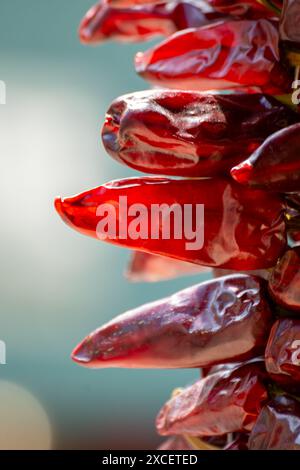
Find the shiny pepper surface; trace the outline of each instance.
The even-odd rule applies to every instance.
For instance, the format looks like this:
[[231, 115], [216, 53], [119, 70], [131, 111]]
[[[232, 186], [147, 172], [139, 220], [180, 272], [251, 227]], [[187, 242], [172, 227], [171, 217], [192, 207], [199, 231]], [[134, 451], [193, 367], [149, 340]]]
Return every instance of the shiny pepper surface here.
[[269, 281], [269, 290], [271, 295], [276, 302], [284, 308], [300, 312], [300, 246], [285, 252], [283, 256], [272, 271]]
[[283, 396], [279, 396], [269, 403], [263, 408], [251, 433], [248, 444], [250, 450], [300, 450], [300, 404], [295, 400], [291, 398]]
[[112, 367], [158, 368], [180, 368], [206, 366], [227, 362], [234, 362], [254, 357], [264, 349], [270, 328], [271, 316], [270, 309], [264, 296], [265, 282], [252, 276], [236, 274], [190, 287], [169, 297], [137, 308], [114, 319], [85, 338], [73, 352], [73, 359], [84, 366], [97, 368]]
[[264, 383], [265, 379], [265, 373], [262, 366], [257, 363], [241, 366], [229, 371], [224, 370], [205, 377], [189, 387], [181, 391], [163, 406], [156, 420], [156, 427], [160, 435], [185, 434], [195, 436], [209, 436], [235, 432], [249, 432], [252, 428], [263, 405], [267, 399], [267, 391]]
[[218, 20], [227, 16], [226, 14], [216, 11], [202, 0], [197, 1], [189, 0], [183, 1], [174, 1], [166, 3], [153, 4], [149, 4], [128, 8], [114, 8], [102, 1], [90, 9], [82, 21], [79, 28], [79, 34], [80, 38], [83, 43], [92, 44], [100, 43], [112, 39], [127, 42], [148, 40], [158, 35], [162, 35], [167, 36], [179, 30], [192, 27], [198, 27]]
[[231, 174], [234, 179], [240, 183], [256, 188], [275, 191], [288, 192], [300, 191], [300, 124], [298, 123], [281, 130], [270, 136], [249, 158], [232, 169]]
[[[173, 180], [155, 177], [131, 178], [111, 182], [73, 197], [55, 200], [56, 209], [64, 221], [73, 228], [86, 235], [126, 247], [168, 256], [208, 266], [226, 267], [231, 269], [250, 270], [272, 267], [285, 249], [286, 245], [284, 214], [285, 205], [279, 196], [261, 191], [249, 190], [231, 181], [219, 178], [198, 180]], [[186, 205], [191, 215], [190, 221], [197, 230], [187, 233], [187, 224], [183, 214]], [[109, 212], [109, 219], [99, 216], [99, 211], [103, 215], [104, 209]], [[173, 206], [175, 216], [171, 224], [170, 210]]]
[[265, 353], [265, 358], [266, 368], [272, 379], [288, 389], [300, 393], [300, 320], [293, 318], [283, 318], [276, 321], [272, 328]]
[[295, 122], [299, 117], [295, 112], [270, 96], [259, 94], [234, 94], [220, 95], [174, 90], [149, 90], [122, 96], [115, 100], [108, 110], [102, 132], [103, 143], [108, 153], [118, 161], [140, 171], [150, 173], [183, 176], [211, 176], [229, 171], [232, 167], [255, 151], [263, 142], [265, 138], [279, 129]]
[[258, 86], [264, 93], [277, 94], [289, 92], [292, 80], [287, 71], [280, 63], [278, 44], [278, 24], [265, 19], [255, 21], [250, 20], [238, 21], [228, 21], [176, 33], [157, 46], [143, 53], [138, 53], [136, 57], [136, 70], [144, 78], [155, 84], [172, 88], [203, 90], [220, 89], [226, 89], [239, 86]]

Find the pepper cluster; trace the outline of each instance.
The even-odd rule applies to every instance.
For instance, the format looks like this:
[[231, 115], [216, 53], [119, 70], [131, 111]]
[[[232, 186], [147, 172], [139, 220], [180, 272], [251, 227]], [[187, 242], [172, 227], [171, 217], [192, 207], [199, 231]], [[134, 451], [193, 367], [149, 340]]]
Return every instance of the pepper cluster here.
[[[128, 178], [104, 184], [76, 196], [54, 201], [57, 211], [66, 223], [83, 234], [130, 248], [133, 252], [127, 275], [131, 281], [155, 281], [212, 269], [213, 279], [121, 315], [92, 333], [77, 346], [72, 355], [75, 362], [88, 367], [201, 368], [201, 378], [189, 387], [176, 390], [158, 414], [156, 423], [159, 434], [168, 437], [161, 449], [219, 449], [236, 450], [279, 449], [300, 450], [300, 245], [300, 118], [294, 87], [299, 77], [300, 57], [300, 0], [277, 0], [272, 2], [251, 0], [175, 0], [158, 4], [155, 0], [106, 0], [97, 4], [87, 13], [80, 26], [80, 39], [87, 44], [99, 43], [112, 39], [123, 41], [141, 41], [161, 35], [167, 36], [163, 42], [136, 56], [135, 71], [157, 88], [118, 97], [110, 106], [102, 130], [102, 141], [109, 155], [124, 165], [155, 176]], [[187, 249], [188, 236], [124, 237], [124, 230], [132, 221], [119, 205], [122, 197], [133, 207], [137, 202], [150, 211], [152, 205], [204, 205], [205, 220], [202, 246], [195, 250]], [[104, 230], [99, 234], [99, 206], [113, 206], [119, 227], [113, 236]], [[162, 230], [162, 221], [158, 216], [151, 228], [157, 236]]]

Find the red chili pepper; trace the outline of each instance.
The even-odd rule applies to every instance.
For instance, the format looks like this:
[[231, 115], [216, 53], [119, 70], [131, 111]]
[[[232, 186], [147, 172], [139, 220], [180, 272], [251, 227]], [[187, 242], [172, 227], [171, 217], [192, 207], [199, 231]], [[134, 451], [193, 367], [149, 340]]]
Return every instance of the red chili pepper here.
[[127, 42], [134, 41], [143, 41], [151, 39], [158, 35], [162, 35], [167, 36], [179, 30], [192, 27], [198, 27], [226, 17], [226, 14], [216, 11], [208, 4], [203, 1], [186, 0], [182, 1], [177, 1], [155, 4], [147, 4], [139, 6], [123, 8], [115, 8], [102, 1], [91, 8], [87, 13], [81, 23], [79, 29], [79, 34], [80, 38], [83, 43], [91, 44], [100, 43], [110, 39]]
[[232, 177], [241, 184], [245, 184], [255, 188], [261, 188], [268, 190], [286, 192], [294, 192], [300, 190], [300, 161], [299, 157], [300, 147], [300, 124], [298, 123], [279, 131], [269, 137], [249, 158], [232, 169], [231, 172]]
[[291, 398], [283, 396], [279, 396], [263, 408], [253, 429], [250, 435], [248, 446], [249, 446], [249, 450], [300, 450], [300, 443], [299, 439], [300, 431], [300, 406], [298, 402]]
[[268, 304], [264, 297], [265, 284], [263, 280], [250, 276], [238, 274], [210, 281], [185, 289], [168, 298], [139, 307], [116, 318], [91, 334], [80, 343], [74, 351], [72, 358], [83, 366], [95, 368], [111, 367], [166, 368], [204, 367], [219, 363], [234, 362], [255, 357], [265, 346], [270, 327], [271, 314]]
[[266, 369], [274, 381], [291, 390], [300, 391], [300, 319], [290, 318], [283, 318], [276, 321], [272, 328], [265, 353], [265, 357]]
[[128, 268], [125, 274], [126, 278], [132, 282], [155, 282], [173, 279], [178, 277], [208, 272], [210, 270], [203, 266], [197, 265], [172, 258], [150, 254], [150, 253], [134, 251], [131, 258]]
[[216, 95], [185, 91], [149, 90], [122, 96], [115, 100], [108, 110], [102, 132], [103, 143], [108, 153], [118, 161], [143, 172], [183, 176], [211, 176], [229, 171], [232, 166], [250, 155], [264, 140], [267, 136], [299, 119], [299, 115], [272, 97], [260, 94], [244, 94]]
[[[206, 0], [215, 10], [235, 16], [241, 16], [246, 14], [249, 19], [267, 18], [269, 17], [278, 18], [279, 14], [280, 13], [276, 14], [273, 10], [269, 8], [259, 1], [257, 0]], [[278, 8], [281, 8], [281, 1], [279, 0], [277, 3], [279, 3]], [[271, 3], [276, 4], [274, 0]]]
[[261, 191], [249, 190], [233, 182], [218, 178], [198, 180], [173, 180], [155, 177], [131, 178], [112, 182], [70, 198], [56, 200], [56, 209], [64, 221], [73, 228], [86, 235], [130, 248], [172, 257], [197, 264], [244, 270], [262, 269], [273, 266], [282, 254], [286, 246], [284, 215], [285, 205], [279, 196]]
[[249, 432], [252, 428], [263, 405], [268, 397], [265, 385], [265, 373], [261, 364], [255, 363], [240, 366], [233, 370], [220, 372], [207, 376], [179, 393], [165, 404], [158, 415], [156, 422], [157, 429], [160, 435], [184, 434], [195, 436], [206, 436], [217, 435], [234, 432]]
[[280, 23], [280, 36], [283, 41], [290, 47], [297, 46], [299, 47], [300, 41], [300, 30], [299, 26], [300, 22], [300, 0], [284, 0], [283, 4], [283, 8]]
[[250, 20], [240, 21], [228, 21], [176, 33], [157, 46], [143, 53], [138, 53], [136, 57], [136, 70], [144, 78], [155, 84], [173, 88], [204, 90], [217, 89], [226, 89], [239, 86], [257, 86], [265, 93], [276, 94], [290, 92], [292, 78], [281, 64], [278, 47], [278, 32], [277, 23], [264, 19], [254, 21]]
[[269, 290], [271, 295], [276, 302], [284, 308], [300, 312], [300, 247], [286, 251], [286, 252], [272, 271], [269, 281]]

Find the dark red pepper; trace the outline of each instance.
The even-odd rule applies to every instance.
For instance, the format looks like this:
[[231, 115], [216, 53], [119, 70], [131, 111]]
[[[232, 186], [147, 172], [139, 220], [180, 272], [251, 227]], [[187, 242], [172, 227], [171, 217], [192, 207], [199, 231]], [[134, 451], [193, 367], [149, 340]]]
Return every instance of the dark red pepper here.
[[274, 381], [287, 388], [298, 393], [300, 392], [300, 319], [290, 318], [281, 318], [273, 325], [265, 352], [265, 357], [266, 369]]
[[264, 93], [277, 94], [290, 92], [292, 78], [280, 61], [278, 45], [278, 30], [277, 23], [264, 19], [255, 21], [250, 20], [240, 21], [226, 21], [196, 29], [191, 29], [176, 33], [157, 46], [143, 53], [138, 53], [136, 57], [136, 70], [144, 78], [152, 83], [172, 88], [203, 90], [220, 89], [227, 89], [240, 86], [258, 86]]
[[300, 246], [285, 252], [283, 256], [272, 271], [269, 281], [269, 290], [271, 295], [276, 302], [278, 304], [287, 309], [294, 310], [300, 312]]
[[270, 136], [249, 158], [232, 169], [231, 174], [234, 179], [240, 183], [256, 188], [262, 188], [266, 190], [285, 192], [293, 192], [300, 191], [300, 124], [298, 123], [281, 130]]
[[263, 405], [267, 400], [268, 396], [265, 384], [265, 373], [263, 367], [258, 363], [241, 366], [229, 371], [224, 370], [210, 375], [178, 393], [162, 407], [156, 421], [156, 427], [160, 435], [185, 434], [195, 436], [209, 436], [235, 432], [249, 432], [252, 428]]
[[[70, 198], [56, 199], [56, 209], [64, 221], [73, 228], [86, 235], [129, 248], [172, 257], [197, 264], [243, 270], [263, 269], [274, 266], [286, 247], [284, 212], [285, 206], [281, 198], [275, 194], [245, 188], [231, 181], [219, 178], [198, 180], [176, 180], [154, 177], [130, 178], [112, 182]], [[104, 210], [109, 210], [112, 223], [108, 223]], [[185, 216], [188, 212], [190, 216], [190, 224], [186, 223]], [[170, 218], [170, 210], [173, 206], [175, 216]], [[187, 225], [193, 225], [193, 230], [187, 231]]]
[[261, 145], [266, 137], [281, 128], [299, 120], [297, 113], [270, 96], [259, 94], [243, 94], [217, 95], [185, 91], [163, 90], [149, 90], [122, 96], [115, 100], [108, 110], [102, 132], [102, 139], [107, 152], [118, 161], [138, 170], [149, 173], [184, 176], [211, 176], [229, 171], [233, 165], [241, 161], [252, 153]]
[[171, 2], [155, 4], [147, 4], [128, 8], [115, 8], [104, 2], [100, 2], [90, 9], [82, 21], [79, 28], [79, 34], [80, 38], [83, 43], [92, 44], [100, 43], [112, 39], [125, 42], [149, 40], [158, 35], [162, 35], [167, 36], [179, 30], [192, 27], [198, 27], [218, 20], [226, 17], [227, 15], [213, 9], [210, 5], [203, 1], [185, 0], [181, 1], [177, 0]]
[[271, 315], [269, 306], [264, 296], [265, 285], [263, 280], [250, 276], [238, 274], [210, 281], [185, 289], [168, 298], [139, 307], [116, 318], [91, 334], [81, 342], [73, 352], [73, 359], [80, 364], [87, 367], [179, 368], [208, 366], [219, 363], [234, 362], [254, 357], [264, 349], [270, 328]]
[[300, 450], [300, 406], [298, 402], [291, 398], [283, 396], [279, 396], [264, 407], [263, 408], [250, 435], [248, 446], [249, 446], [249, 450]]

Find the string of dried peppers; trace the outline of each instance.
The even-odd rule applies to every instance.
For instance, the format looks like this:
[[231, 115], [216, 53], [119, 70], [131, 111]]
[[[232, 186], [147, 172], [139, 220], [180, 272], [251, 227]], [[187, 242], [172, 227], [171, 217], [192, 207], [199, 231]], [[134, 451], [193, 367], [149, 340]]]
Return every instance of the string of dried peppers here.
[[[121, 315], [92, 333], [75, 348], [72, 358], [86, 367], [200, 368], [202, 378], [187, 388], [178, 390], [162, 408], [157, 418], [157, 431], [164, 436], [170, 436], [160, 449], [226, 449], [230, 450], [263, 449], [300, 449], [300, 290], [300, 151], [299, 79], [300, 59], [300, 0], [269, 1], [243, 0], [174, 0], [162, 3], [152, 0], [107, 0], [100, 2], [89, 11], [81, 23], [79, 32], [82, 42], [91, 44], [113, 39], [121, 41], [142, 41], [161, 35], [167, 37], [163, 42], [135, 57], [136, 70], [142, 77], [161, 88], [125, 95], [115, 100], [108, 110], [102, 132], [103, 145], [113, 158], [127, 166], [146, 173], [179, 177], [175, 179], [159, 176], [137, 177], [107, 183], [73, 197], [55, 200], [56, 209], [66, 223], [83, 234], [135, 250], [128, 274], [130, 280], [160, 280], [213, 267], [213, 279]], [[181, 223], [190, 223], [189, 231], [164, 230], [165, 213], [160, 211], [163, 206], [169, 209], [168, 218], [182, 216]], [[180, 212], [179, 208], [189, 209], [189, 220]], [[159, 209], [151, 220], [147, 218], [154, 207]], [[202, 217], [203, 226], [197, 226], [198, 215]], [[108, 215], [116, 217], [110, 226]]]

